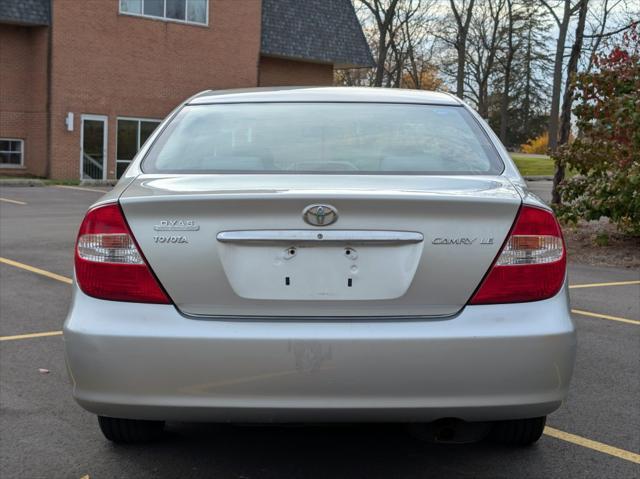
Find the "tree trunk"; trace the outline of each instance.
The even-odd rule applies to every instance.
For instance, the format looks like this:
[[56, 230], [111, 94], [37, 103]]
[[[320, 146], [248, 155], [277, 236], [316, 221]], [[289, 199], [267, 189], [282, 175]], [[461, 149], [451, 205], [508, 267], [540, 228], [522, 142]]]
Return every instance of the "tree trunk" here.
[[488, 112], [489, 107], [488, 102], [488, 85], [487, 81], [484, 77], [480, 83], [478, 90], [479, 94], [478, 105], [478, 113], [483, 119], [487, 120], [489, 115]]
[[557, 148], [559, 119], [560, 99], [564, 58], [564, 51], [568, 27], [571, 19], [571, 5], [570, 0], [564, 0], [564, 8], [562, 21], [558, 23], [559, 32], [556, 47], [554, 65], [551, 108], [549, 123], [548, 134], [549, 140], [549, 148], [553, 154]]
[[460, 33], [456, 48], [458, 56], [457, 64], [456, 85], [456, 96], [461, 99], [463, 99], [464, 93], [464, 77], [465, 71], [466, 49], [466, 33]]
[[483, 38], [480, 41], [487, 54], [486, 60], [483, 66], [479, 58], [478, 68], [480, 75], [478, 87], [478, 112], [484, 119], [488, 119], [489, 113], [489, 81], [494, 69], [496, 55], [502, 39], [500, 15], [504, 6], [503, 0], [498, 0], [495, 5], [490, 4], [491, 35], [489, 39]]
[[465, 62], [466, 62], [466, 45], [469, 27], [472, 16], [472, 11], [474, 6], [475, 0], [471, 0], [466, 10], [462, 12], [466, 15], [463, 20], [455, 5], [454, 0], [450, 0], [450, 4], [456, 21], [458, 31], [455, 46], [457, 53], [456, 91], [456, 96], [463, 100], [464, 94]]
[[386, 39], [386, 32], [381, 31], [380, 34], [378, 49], [377, 65], [374, 82], [374, 86], [381, 87], [383, 82], [386, 61], [388, 49]]
[[397, 61], [396, 73], [395, 78], [394, 87], [397, 88], [401, 88], [402, 86], [402, 81], [403, 67], [405, 59], [404, 60], [404, 55], [400, 54], [399, 55]]
[[502, 143], [506, 145], [507, 141], [507, 132], [509, 120], [509, 101], [511, 78], [511, 70], [510, 62], [508, 59], [507, 64], [508, 65], [505, 69], [504, 83], [501, 101], [500, 116], [501, 116], [500, 131], [500, 139]]
[[[564, 145], [569, 141], [571, 128], [571, 115], [573, 96], [573, 82], [577, 69], [579, 59], [582, 51], [584, 31], [589, 0], [581, 0], [579, 11], [578, 22], [576, 27], [575, 38], [572, 48], [567, 68], [567, 75], [563, 99], [560, 127], [560, 137], [558, 142], [558, 146]], [[552, 204], [561, 204], [561, 198], [558, 187], [565, 177], [565, 167], [556, 161], [556, 167], [553, 180], [552, 199]]]
[[378, 47], [375, 76], [373, 84], [378, 87], [382, 86], [384, 78], [386, 62], [389, 48], [388, 38], [392, 33], [392, 26], [396, 13], [396, 7], [399, 0], [392, 0], [385, 10], [379, 0], [375, 0], [372, 2], [365, 0], [361, 0], [362, 4], [369, 10], [375, 19], [378, 30]]
[[523, 105], [524, 117], [524, 131], [527, 132], [527, 138], [528, 140], [531, 113], [531, 88], [532, 70], [531, 66], [532, 60], [532, 29], [531, 25], [528, 25], [527, 38], [527, 46], [525, 64], [525, 88]]
[[503, 144], [507, 144], [507, 132], [509, 117], [509, 98], [511, 82], [511, 70], [514, 53], [513, 37], [514, 21], [511, 0], [507, 0], [508, 14], [508, 50], [505, 65], [503, 90], [502, 94], [500, 112], [500, 139]]

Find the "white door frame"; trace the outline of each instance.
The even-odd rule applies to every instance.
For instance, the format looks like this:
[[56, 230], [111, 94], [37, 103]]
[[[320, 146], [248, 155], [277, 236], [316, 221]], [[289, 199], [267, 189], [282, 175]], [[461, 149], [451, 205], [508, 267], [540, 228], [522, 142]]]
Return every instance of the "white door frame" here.
[[108, 148], [108, 116], [104, 115], [86, 114], [81, 114], [80, 123], [81, 130], [80, 141], [80, 180], [83, 180], [83, 162], [84, 130], [84, 120], [102, 121], [104, 125], [103, 136], [103, 167], [102, 180], [107, 180]]

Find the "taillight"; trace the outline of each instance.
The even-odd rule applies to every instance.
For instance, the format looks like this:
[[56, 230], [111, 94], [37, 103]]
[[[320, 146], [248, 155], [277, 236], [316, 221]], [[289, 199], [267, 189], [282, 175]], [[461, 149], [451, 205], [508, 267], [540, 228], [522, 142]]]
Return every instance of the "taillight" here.
[[537, 207], [523, 206], [520, 211], [508, 238], [489, 272], [471, 300], [470, 304], [484, 304], [507, 303], [535, 301], [549, 298], [558, 293], [564, 281], [566, 269], [566, 255], [560, 226], [552, 212]]
[[171, 302], [150, 269], [138, 247], [118, 204], [110, 203], [90, 210], [86, 215], [79, 230], [75, 254], [75, 270], [77, 283], [82, 291], [90, 296], [108, 300], [167, 304]]

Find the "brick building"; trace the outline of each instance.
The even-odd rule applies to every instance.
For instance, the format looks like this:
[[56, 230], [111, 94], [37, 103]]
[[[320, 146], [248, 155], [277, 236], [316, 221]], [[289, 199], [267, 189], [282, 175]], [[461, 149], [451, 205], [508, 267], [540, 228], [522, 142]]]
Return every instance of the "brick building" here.
[[108, 179], [120, 176], [137, 150], [162, 118], [181, 101], [201, 90], [280, 85], [330, 85], [333, 80], [333, 69], [371, 66], [373, 61], [350, 0], [0, 0], [0, 175], [30, 175], [63, 179]]

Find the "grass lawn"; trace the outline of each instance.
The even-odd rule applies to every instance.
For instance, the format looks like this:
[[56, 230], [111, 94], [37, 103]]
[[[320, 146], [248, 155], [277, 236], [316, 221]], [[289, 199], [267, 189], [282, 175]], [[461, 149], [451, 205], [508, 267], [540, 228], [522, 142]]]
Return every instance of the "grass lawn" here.
[[554, 171], [554, 164], [552, 159], [547, 156], [532, 156], [524, 154], [512, 154], [511, 156], [523, 176], [553, 175]]

